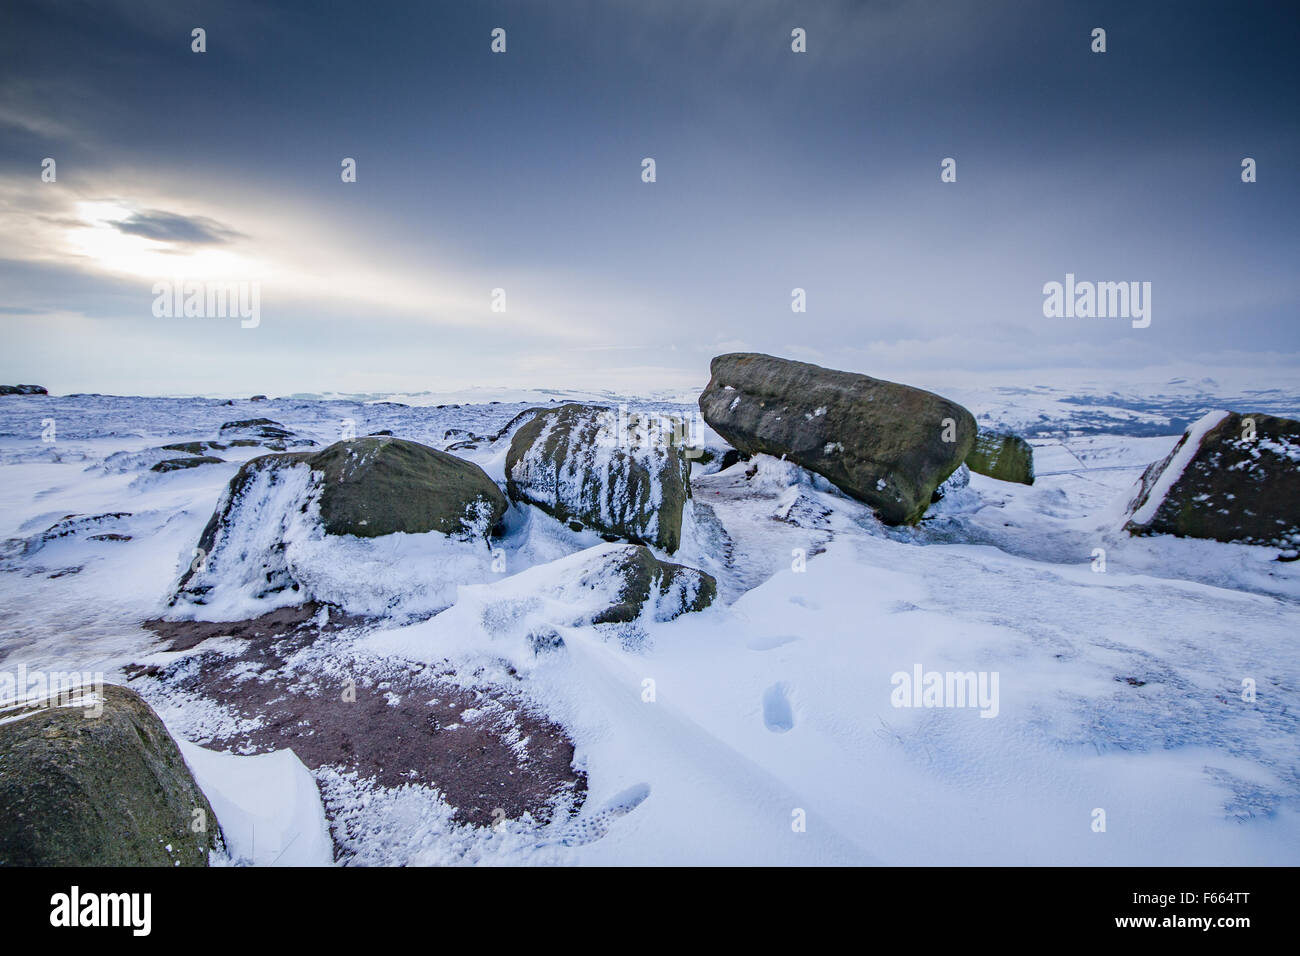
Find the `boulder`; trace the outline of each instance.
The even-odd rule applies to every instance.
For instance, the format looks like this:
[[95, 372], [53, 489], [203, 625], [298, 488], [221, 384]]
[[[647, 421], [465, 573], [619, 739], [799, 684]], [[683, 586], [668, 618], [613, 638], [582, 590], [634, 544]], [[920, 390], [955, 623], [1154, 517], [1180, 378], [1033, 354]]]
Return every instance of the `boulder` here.
[[567, 404], [550, 409], [539, 409], [515, 431], [506, 458], [507, 491], [512, 500], [536, 505], [574, 528], [590, 527], [603, 534], [643, 544], [652, 544], [671, 554], [679, 548], [684, 510], [690, 495], [690, 464], [685, 447], [670, 435], [652, 434], [613, 409], [579, 404]]
[[10, 539], [11, 543], [24, 555], [34, 554], [52, 542], [69, 538], [78, 539], [82, 536], [95, 540], [94, 536], [114, 531], [124, 526], [125, 520], [132, 517], [132, 513], [122, 512], [112, 512], [95, 515], [75, 514], [66, 515], [41, 533], [28, 538]]
[[208, 454], [213, 451], [223, 451], [227, 449], [227, 445], [219, 442], [197, 441], [170, 444], [161, 446], [162, 450], [181, 452], [185, 454], [200, 456]]
[[1033, 449], [1029, 442], [1019, 436], [979, 429], [974, 445], [965, 462], [972, 471], [999, 480], [1030, 485], [1034, 483]]
[[283, 470], [305, 464], [317, 476], [321, 518], [326, 534], [376, 537], [397, 532], [416, 534], [435, 531], [450, 535], [483, 535], [499, 522], [508, 507], [504, 494], [478, 465], [409, 440], [386, 437], [366, 437], [336, 443], [320, 451], [260, 456], [245, 463], [230, 483], [199, 544], [209, 555], [216, 533], [255, 480]]
[[224, 423], [220, 428], [220, 437], [222, 441], [234, 446], [241, 446], [259, 444], [274, 450], [282, 451], [290, 447], [303, 447], [315, 445], [313, 440], [300, 437], [278, 422], [265, 418], [255, 418]]
[[449, 535], [484, 535], [502, 519], [508, 503], [498, 487], [477, 464], [408, 440], [388, 437], [368, 437], [336, 443], [303, 459], [324, 478], [319, 506], [327, 534], [375, 537], [396, 532], [419, 533], [436, 531]]
[[318, 452], [299, 452], [260, 456], [243, 464], [227, 486], [195, 549], [196, 560], [183, 572], [172, 606], [183, 600], [205, 604], [209, 591], [234, 567], [244, 568], [236, 576], [252, 587], [251, 596], [258, 598], [299, 587], [284, 558], [284, 536], [295, 517], [317, 502], [324, 534], [372, 538], [397, 532], [416, 534], [437, 531], [450, 536], [484, 539], [503, 516], [509, 504], [498, 487], [477, 465], [411, 441], [387, 437], [367, 437], [336, 443]]
[[936, 488], [956, 470], [972, 449], [977, 430], [973, 415], [962, 406], [927, 391], [866, 376], [755, 353], [733, 353], [713, 358], [710, 382], [698, 400], [705, 421], [732, 446], [744, 454], [766, 454], [787, 459], [830, 480], [844, 492], [872, 506], [884, 522], [891, 524], [915, 523], [923, 515]]
[[1146, 468], [1129, 508], [1125, 529], [1134, 534], [1164, 534], [1294, 548], [1300, 541], [1300, 421], [1261, 414], [1243, 414], [1215, 411], [1191, 425], [1166, 457]]
[[208, 464], [216, 464], [223, 463], [224, 459], [207, 455], [192, 456], [194, 457], [165, 459], [154, 464], [150, 470], [154, 472], [164, 473], [193, 468]]
[[658, 621], [670, 620], [684, 613], [702, 610], [716, 600], [717, 590], [716, 580], [705, 572], [682, 565], [658, 560], [647, 547], [635, 545], [630, 545], [603, 557], [603, 563], [589, 571], [582, 577], [612, 575], [620, 581], [612, 604], [592, 617], [592, 624], [627, 623], [637, 620], [649, 607], [651, 616]]
[[478, 465], [402, 438], [366, 438], [338, 442], [320, 451], [301, 451], [255, 458], [243, 463], [221, 496], [170, 601], [170, 606], [219, 604], [239, 592], [255, 601], [302, 592], [301, 568], [292, 566], [286, 542], [313, 525], [312, 505], [320, 511], [318, 530], [328, 536], [378, 537], [396, 532], [421, 533], [436, 531], [460, 540], [484, 541], [509, 507], [503, 493]]
[[0, 395], [48, 395], [47, 388], [36, 385], [23, 385], [0, 385]]
[[139, 696], [124, 687], [105, 685], [95, 707], [87, 707], [93, 697], [61, 696], [40, 706], [16, 705], [0, 712], [0, 866], [208, 866], [209, 851], [221, 845], [217, 820], [176, 745], [159, 718]]

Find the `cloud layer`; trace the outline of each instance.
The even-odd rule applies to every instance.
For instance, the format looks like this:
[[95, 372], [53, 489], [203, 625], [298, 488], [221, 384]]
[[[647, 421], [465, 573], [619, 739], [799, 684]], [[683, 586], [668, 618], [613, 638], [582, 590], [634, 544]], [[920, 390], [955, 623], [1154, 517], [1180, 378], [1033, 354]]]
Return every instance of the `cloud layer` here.
[[[1300, 351], [1297, 131], [1296, 17], [1279, 8], [1185, 4], [1151, 7], [907, 2], [800, 4], [499, 3], [437, 10], [230, 3], [198, 14], [165, 4], [47, 2], [18, 3], [0, 40], [0, 276], [5, 334], [0, 380], [39, 380], [57, 390], [168, 392], [435, 389], [482, 385], [604, 386], [631, 392], [701, 382], [712, 353], [753, 348], [892, 377], [1045, 369], [1203, 365], [1228, 352], [1266, 370]], [[1152, 283], [1152, 324], [1044, 318], [1042, 286], [1065, 277]], [[153, 317], [151, 286], [174, 278], [261, 282], [261, 324]], [[506, 27], [508, 52], [491, 54], [489, 32]], [[1089, 51], [1091, 29], [1107, 28], [1108, 52]], [[808, 53], [789, 51], [793, 27], [807, 30]], [[1258, 183], [1240, 182], [1244, 156], [1258, 161]], [[207, 53], [190, 52], [190, 30], [207, 30]], [[944, 157], [957, 160], [957, 182], [939, 181]], [[641, 160], [656, 158], [657, 182], [641, 182]], [[806, 290], [807, 313], [791, 312], [792, 289]], [[343, 159], [356, 160], [357, 182], [340, 180]], [[41, 181], [44, 158], [57, 160], [57, 181]]]

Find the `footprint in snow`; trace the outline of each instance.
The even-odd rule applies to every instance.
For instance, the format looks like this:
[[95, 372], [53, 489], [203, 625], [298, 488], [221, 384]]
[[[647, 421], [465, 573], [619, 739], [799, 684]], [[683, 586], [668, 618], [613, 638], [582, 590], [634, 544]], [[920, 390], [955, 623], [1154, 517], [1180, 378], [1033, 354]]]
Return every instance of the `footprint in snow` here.
[[546, 841], [539, 845], [559, 843], [565, 846], [581, 846], [597, 841], [606, 835], [614, 821], [632, 811], [650, 795], [649, 784], [641, 783], [624, 790], [605, 803], [600, 809], [589, 815], [569, 822], [556, 838]]
[[777, 683], [768, 688], [765, 692], [763, 698], [763, 714], [764, 722], [768, 730], [775, 733], [786, 733], [794, 727], [794, 717], [788, 694], [788, 686], [784, 683]]

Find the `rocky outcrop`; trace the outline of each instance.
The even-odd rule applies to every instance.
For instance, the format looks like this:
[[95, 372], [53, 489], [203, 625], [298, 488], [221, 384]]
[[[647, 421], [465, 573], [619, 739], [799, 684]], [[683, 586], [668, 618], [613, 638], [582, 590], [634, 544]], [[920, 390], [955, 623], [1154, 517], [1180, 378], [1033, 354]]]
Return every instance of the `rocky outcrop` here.
[[201, 455], [192, 457], [165, 459], [154, 464], [150, 470], [154, 472], [163, 473], [190, 469], [209, 464], [218, 464], [223, 463], [224, 459], [208, 455]]
[[220, 428], [220, 440], [234, 446], [262, 445], [276, 451], [283, 451], [289, 448], [314, 446], [317, 442], [297, 435], [278, 422], [265, 418], [255, 418], [224, 423]]
[[229, 446], [219, 442], [197, 441], [170, 444], [161, 446], [161, 450], [179, 452], [183, 454], [201, 456], [208, 455], [214, 451], [225, 451]]
[[690, 464], [685, 447], [666, 435], [641, 432], [617, 410], [588, 405], [568, 404], [551, 409], [540, 409], [515, 431], [506, 458], [507, 491], [512, 500], [535, 505], [578, 529], [590, 527], [605, 535], [656, 546], [671, 554], [679, 548], [685, 506], [690, 497]]
[[[299, 589], [299, 580], [286, 558], [286, 540], [292, 528], [333, 536], [378, 537], [399, 532], [419, 534], [435, 531], [456, 539], [483, 541], [502, 518], [509, 504], [498, 487], [477, 465], [411, 441], [387, 437], [369, 437], [336, 443], [318, 452], [300, 452], [261, 456], [244, 463], [227, 486], [194, 551], [195, 559], [182, 575], [171, 603], [208, 604], [211, 595], [226, 589], [244, 590], [252, 599]], [[311, 514], [313, 506], [319, 511], [319, 525]]]
[[1033, 449], [1029, 442], [1019, 436], [979, 429], [974, 446], [965, 461], [971, 471], [999, 480], [1030, 485], [1034, 483]]
[[23, 385], [0, 385], [0, 395], [48, 395], [47, 388], [36, 385]]
[[477, 464], [408, 440], [386, 437], [368, 437], [337, 443], [304, 459], [322, 478], [320, 509], [327, 534], [373, 537], [399, 532], [418, 533], [436, 531], [449, 535], [483, 535], [498, 523], [508, 507], [504, 494]]
[[133, 691], [107, 684], [100, 692], [85, 690], [34, 706], [16, 705], [0, 712], [0, 866], [207, 866], [209, 851], [220, 846], [220, 832], [213, 810], [195, 782], [177, 746], [158, 717]]
[[965, 460], [973, 445], [977, 429], [973, 415], [962, 406], [927, 391], [866, 376], [754, 353], [732, 353], [712, 359], [711, 380], [698, 401], [706, 422], [739, 452], [783, 457], [826, 478], [848, 494], [872, 506], [883, 521], [892, 524], [916, 523], [923, 515], [936, 488]]
[[1218, 411], [1204, 416], [1184, 433], [1168, 456], [1146, 468], [1130, 507], [1126, 530], [1134, 534], [1165, 534], [1293, 548], [1300, 544], [1300, 421], [1260, 414], [1243, 414]]
[[586, 573], [595, 576], [612, 575], [620, 579], [616, 597], [608, 607], [594, 615], [591, 623], [627, 623], [637, 620], [649, 609], [654, 621], [668, 621], [684, 613], [702, 610], [715, 600], [717, 593], [716, 579], [705, 572], [682, 565], [658, 560], [645, 546], [629, 545], [611, 554], [603, 555], [601, 563]]

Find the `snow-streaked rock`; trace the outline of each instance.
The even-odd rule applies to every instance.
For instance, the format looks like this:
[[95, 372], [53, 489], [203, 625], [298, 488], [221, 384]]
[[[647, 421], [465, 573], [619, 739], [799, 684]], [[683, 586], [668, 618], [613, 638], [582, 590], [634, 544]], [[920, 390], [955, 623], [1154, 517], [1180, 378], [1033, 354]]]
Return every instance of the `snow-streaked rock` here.
[[481, 579], [490, 572], [489, 534], [506, 510], [505, 497], [479, 466], [412, 442], [384, 437], [336, 443], [321, 452], [264, 456], [245, 463], [227, 486], [178, 583], [172, 606], [215, 620], [242, 619], [276, 607], [313, 600], [336, 604], [356, 613], [373, 614], [405, 607], [412, 612], [437, 610], [449, 603], [456, 584]]
[[1131, 504], [1126, 529], [1135, 534], [1163, 534], [1294, 548], [1300, 544], [1300, 421], [1259, 414], [1209, 412], [1186, 431], [1166, 457], [1146, 468]]
[[671, 436], [652, 431], [619, 410], [576, 404], [540, 411], [515, 431], [506, 459], [507, 490], [512, 500], [534, 504], [563, 521], [591, 527], [602, 533], [640, 543], [652, 544], [672, 554], [681, 544], [683, 520], [690, 496], [690, 463], [685, 446]]

